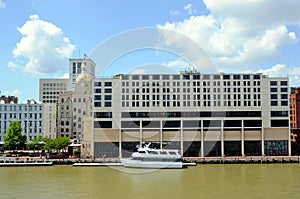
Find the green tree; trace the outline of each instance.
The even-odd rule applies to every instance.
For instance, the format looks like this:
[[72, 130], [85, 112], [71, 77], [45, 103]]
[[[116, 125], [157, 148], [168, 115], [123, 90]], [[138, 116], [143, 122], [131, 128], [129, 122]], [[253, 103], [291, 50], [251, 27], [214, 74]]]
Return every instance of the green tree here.
[[56, 150], [58, 152], [63, 149], [67, 147], [71, 143], [69, 138], [67, 137], [59, 137], [55, 139], [48, 139], [45, 144], [44, 147], [44, 149], [50, 152], [53, 152], [51, 151]]
[[43, 149], [45, 144], [48, 143], [46, 142], [52, 139], [49, 138], [40, 136], [36, 138], [28, 142], [27, 142], [26, 146], [27, 144], [27, 149], [34, 150], [36, 149], [39, 150]]
[[25, 147], [26, 140], [26, 136], [22, 134], [21, 122], [19, 121], [11, 121], [9, 125], [10, 127], [7, 129], [6, 134], [4, 138], [4, 147], [5, 147], [11, 150], [19, 149], [23, 149], [24, 145]]
[[54, 140], [54, 145], [56, 150], [59, 151], [66, 148], [71, 143], [69, 138], [67, 137], [59, 137]]

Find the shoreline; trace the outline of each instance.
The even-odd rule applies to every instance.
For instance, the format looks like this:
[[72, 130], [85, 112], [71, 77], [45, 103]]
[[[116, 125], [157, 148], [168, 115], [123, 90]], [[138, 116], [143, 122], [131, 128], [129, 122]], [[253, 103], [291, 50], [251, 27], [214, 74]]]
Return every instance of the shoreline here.
[[[72, 165], [76, 163], [85, 166], [94, 165], [103, 166], [107, 166], [120, 165], [120, 161], [119, 158], [108, 158], [86, 159], [75, 158], [61, 159], [50, 159], [42, 158], [20, 157], [0, 157], [0, 167], [7, 166], [43, 166], [66, 165]], [[300, 164], [300, 156], [244, 156], [246, 157], [240, 156], [233, 156], [231, 157], [206, 157], [202, 158], [198, 157], [184, 157], [183, 160], [184, 163], [196, 163], [196, 165], [201, 164], [275, 164], [296, 163]]]

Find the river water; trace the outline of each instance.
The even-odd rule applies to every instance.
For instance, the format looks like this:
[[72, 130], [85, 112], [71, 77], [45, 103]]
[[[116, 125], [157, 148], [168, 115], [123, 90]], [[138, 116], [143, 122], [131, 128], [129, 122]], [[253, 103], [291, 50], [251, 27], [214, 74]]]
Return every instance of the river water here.
[[173, 169], [152, 170], [136, 169], [126, 169], [122, 167], [83, 167], [61, 166], [39, 167], [0, 167], [0, 198], [39, 198], [52, 199], [70, 198], [74, 199], [81, 198], [147, 198], [155, 199], [162, 198], [240, 198], [300, 198], [300, 164], [235, 164], [231, 165], [227, 164], [209, 164], [201, 165], [191, 166], [185, 169]]

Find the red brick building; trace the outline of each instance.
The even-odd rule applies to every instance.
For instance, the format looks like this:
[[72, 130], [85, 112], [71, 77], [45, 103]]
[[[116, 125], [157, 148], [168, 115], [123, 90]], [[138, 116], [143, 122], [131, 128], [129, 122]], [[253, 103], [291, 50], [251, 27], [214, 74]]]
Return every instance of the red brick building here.
[[18, 97], [12, 96], [6, 96], [2, 95], [0, 98], [0, 102], [3, 100], [5, 104], [8, 104], [12, 102], [15, 104], [18, 104]]
[[292, 150], [294, 155], [299, 155], [300, 153], [300, 88], [296, 88], [291, 92], [290, 97], [290, 123], [291, 127], [292, 145]]

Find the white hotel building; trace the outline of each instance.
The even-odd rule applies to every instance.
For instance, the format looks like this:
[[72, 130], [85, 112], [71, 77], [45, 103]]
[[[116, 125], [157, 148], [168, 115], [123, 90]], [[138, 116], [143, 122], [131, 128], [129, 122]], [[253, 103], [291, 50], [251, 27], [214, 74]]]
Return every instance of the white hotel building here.
[[184, 157], [231, 156], [259, 156], [263, 155], [270, 156], [285, 156], [291, 154], [289, 118], [289, 83], [286, 77], [271, 78], [261, 74], [216, 74], [182, 73], [181, 74], [121, 75], [106, 79], [102, 78], [93, 79], [93, 113], [91, 135], [85, 137], [91, 138], [91, 143], [83, 145], [83, 148], [89, 148], [90, 153], [96, 157], [128, 157], [135, 148], [145, 142], [153, 142], [157, 148], [166, 148], [179, 149]]

